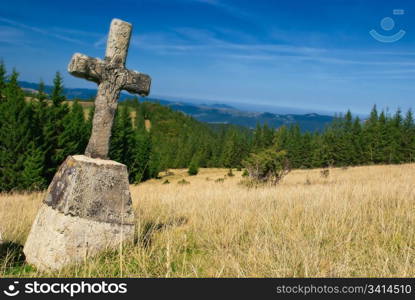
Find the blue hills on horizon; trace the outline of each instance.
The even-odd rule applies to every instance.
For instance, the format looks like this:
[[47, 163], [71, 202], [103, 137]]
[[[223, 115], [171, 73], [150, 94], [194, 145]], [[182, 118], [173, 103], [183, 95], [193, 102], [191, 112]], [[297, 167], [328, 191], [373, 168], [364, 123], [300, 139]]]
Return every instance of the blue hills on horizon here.
[[[146, 101], [159, 103], [160, 105], [167, 106], [176, 111], [179, 111], [191, 116], [199, 121], [212, 124], [230, 124], [253, 128], [258, 124], [268, 124], [268, 126], [275, 128], [285, 125], [298, 124], [302, 131], [322, 131], [327, 125], [333, 121], [334, 117], [327, 115], [323, 115], [316, 113], [310, 113], [302, 114], [261, 112], [251, 111], [252, 107], [247, 110], [243, 110], [227, 104], [205, 101], [207, 103], [195, 103], [190, 100], [180, 100], [162, 99], [147, 97], [139, 100]], [[82, 100], [94, 98], [97, 91], [96, 89], [80, 88], [64, 88], [64, 92], [67, 99], [78, 99]], [[35, 92], [38, 88], [38, 84], [24, 81], [19, 81], [19, 85], [27, 92]], [[135, 96], [133, 96], [122, 92], [120, 96], [120, 102]], [[53, 86], [45, 85], [45, 92], [50, 94]]]

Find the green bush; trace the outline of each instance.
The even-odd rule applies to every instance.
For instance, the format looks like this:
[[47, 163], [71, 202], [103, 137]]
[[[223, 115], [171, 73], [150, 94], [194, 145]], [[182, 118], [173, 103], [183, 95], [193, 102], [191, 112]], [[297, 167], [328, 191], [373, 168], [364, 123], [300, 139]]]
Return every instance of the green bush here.
[[278, 184], [281, 179], [290, 172], [290, 169], [286, 151], [276, 149], [273, 147], [262, 151], [258, 153], [253, 153], [243, 162], [248, 172], [251, 179], [258, 182], [263, 183], [269, 183], [274, 185]]
[[199, 168], [197, 160], [194, 158], [193, 158], [189, 166], [188, 173], [191, 176], [197, 175], [198, 174]]

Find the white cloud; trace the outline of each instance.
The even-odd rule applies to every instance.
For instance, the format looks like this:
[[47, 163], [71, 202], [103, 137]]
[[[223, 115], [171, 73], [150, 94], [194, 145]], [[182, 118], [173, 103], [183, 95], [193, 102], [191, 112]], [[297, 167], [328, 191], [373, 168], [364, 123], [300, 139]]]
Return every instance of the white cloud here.
[[23, 43], [25, 39], [24, 38], [24, 32], [21, 30], [13, 27], [7, 26], [0, 26], [0, 42], [3, 42], [9, 44], [19, 45]]
[[[208, 5], [215, 7], [231, 15], [238, 17], [246, 18], [250, 18], [254, 17], [254, 15], [247, 11], [237, 6], [229, 4], [223, 1], [215, 0], [191, 0], [189, 1], [196, 2]], [[186, 0], [184, 1], [188, 1], [190, 0]]]
[[31, 31], [42, 34], [46, 36], [47, 36], [55, 38], [72, 43], [83, 44], [87, 44], [78, 39], [69, 37], [65, 35], [42, 29], [37, 27], [31, 26], [18, 22], [11, 20], [6, 18], [0, 17], [0, 22], [2, 22], [10, 25], [16, 28], [18, 28]]
[[313, 63], [341, 68], [343, 66], [349, 66], [360, 67], [367, 66], [387, 69], [391, 67], [400, 67], [404, 69], [415, 66], [415, 60], [405, 52], [393, 52], [377, 51], [370, 49], [355, 51], [357, 50], [333, 49], [274, 43], [263, 43], [253, 36], [248, 36], [245, 32], [245, 38], [252, 42], [246, 43], [231, 42], [232, 36], [236, 32], [229, 32], [229, 40], [219, 38], [218, 30], [203, 30], [192, 28], [176, 28], [166, 32], [149, 33], [132, 37], [132, 45], [141, 49], [155, 52], [164, 55], [181, 55], [185, 56], [194, 55], [209, 57], [214, 57], [220, 60], [238, 60], [242, 63], [251, 63], [257, 61], [267, 61], [276, 65], [279, 63], [290, 64], [301, 63]]
[[99, 48], [103, 47], [106, 43], [108, 36], [109, 35], [105, 35], [103, 36], [96, 41], [93, 45], [95, 48]]

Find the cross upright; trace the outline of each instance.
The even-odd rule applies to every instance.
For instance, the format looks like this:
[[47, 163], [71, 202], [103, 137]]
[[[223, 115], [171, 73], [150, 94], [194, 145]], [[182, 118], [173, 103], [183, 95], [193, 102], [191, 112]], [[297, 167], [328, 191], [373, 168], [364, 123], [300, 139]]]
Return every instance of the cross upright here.
[[117, 106], [117, 102], [121, 90], [125, 90], [131, 93], [135, 93], [146, 97], [150, 92], [151, 79], [148, 75], [126, 69], [125, 66], [131, 34], [132, 28], [131, 24], [118, 19], [113, 19], [111, 23], [104, 60], [90, 57], [79, 53], [75, 53], [72, 58], [68, 67], [68, 71], [71, 75], [95, 82], [99, 85], [95, 103], [92, 132], [88, 145], [85, 151], [85, 155], [94, 158], [108, 159], [109, 143], [114, 116]]

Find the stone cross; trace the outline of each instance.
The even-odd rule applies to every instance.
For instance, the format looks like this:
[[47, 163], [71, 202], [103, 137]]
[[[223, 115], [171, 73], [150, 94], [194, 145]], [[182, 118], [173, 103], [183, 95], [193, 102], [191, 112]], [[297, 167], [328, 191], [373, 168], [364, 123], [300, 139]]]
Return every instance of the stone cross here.
[[93, 120], [93, 129], [85, 155], [71, 155], [61, 164], [50, 185], [30, 231], [23, 250], [28, 263], [34, 265], [40, 270], [57, 270], [67, 265], [80, 263], [106, 249], [116, 249], [121, 244], [134, 240], [135, 220], [129, 184], [127, 166], [107, 159], [111, 129], [120, 91], [125, 90], [142, 95], [148, 95], [151, 81], [150, 76], [125, 69], [125, 65], [132, 25], [114, 18], [112, 21], [104, 60], [93, 58], [80, 54], [74, 54], [67, 70], [73, 75], [97, 82], [99, 86], [95, 104], [95, 112]]
[[109, 143], [114, 116], [117, 106], [117, 102], [121, 90], [125, 90], [131, 93], [135, 93], [146, 97], [150, 92], [151, 79], [148, 75], [126, 69], [125, 66], [132, 28], [131, 24], [118, 19], [113, 19], [111, 23], [107, 44], [106, 52], [104, 60], [94, 58], [78, 53], [74, 54], [68, 67], [68, 72], [74, 76], [86, 79], [94, 82], [99, 85], [95, 103], [92, 133], [84, 155], [94, 158], [108, 159]]

